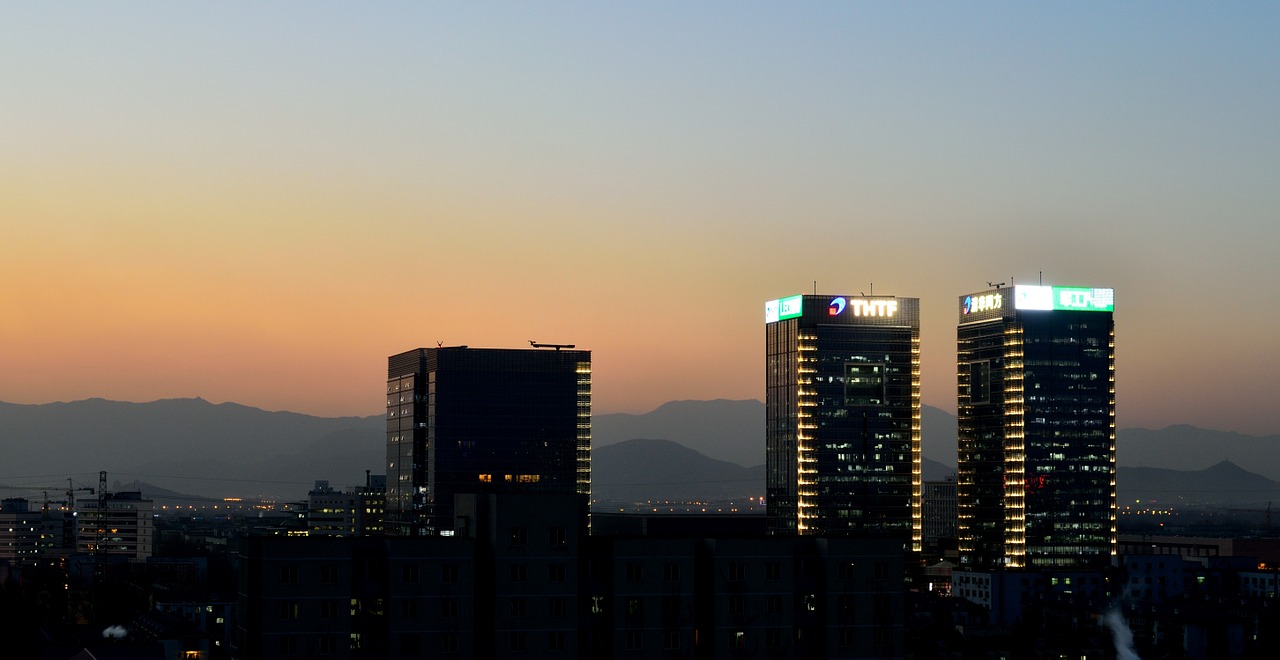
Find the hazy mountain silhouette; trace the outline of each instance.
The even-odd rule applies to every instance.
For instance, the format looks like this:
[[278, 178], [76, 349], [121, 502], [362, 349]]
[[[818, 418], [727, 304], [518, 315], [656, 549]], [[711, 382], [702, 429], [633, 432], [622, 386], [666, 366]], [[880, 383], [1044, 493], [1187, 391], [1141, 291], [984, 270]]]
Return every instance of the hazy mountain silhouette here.
[[726, 500], [765, 496], [765, 466], [743, 467], [731, 462], [713, 459], [673, 441], [658, 439], [632, 439], [620, 443], [594, 448], [592, 454], [592, 498], [603, 501], [635, 502], [653, 500]]
[[[327, 479], [338, 489], [364, 483], [366, 469], [381, 475], [385, 470], [385, 434], [382, 416], [325, 418], [287, 412], [270, 412], [233, 403], [213, 404], [201, 399], [173, 399], [137, 404], [92, 398], [84, 401], [31, 405], [0, 403], [0, 482], [54, 492], [65, 489], [65, 475], [74, 476], [79, 485], [96, 485], [98, 470], [107, 470], [111, 479], [141, 479], [159, 487], [199, 496], [258, 495], [302, 499], [316, 479]], [[619, 414], [597, 415], [594, 422], [595, 492], [628, 483], [667, 483], [669, 493], [679, 481], [736, 484], [754, 469], [760, 488], [731, 493], [716, 486], [698, 497], [754, 495], [763, 488], [764, 438], [764, 404], [756, 400], [673, 401], [643, 415]], [[1242, 482], [1216, 465], [1228, 460], [1269, 479], [1280, 479], [1280, 436], [1254, 437], [1181, 425], [1159, 430], [1121, 429], [1118, 435], [1119, 465], [1189, 471], [1220, 470], [1203, 475], [1205, 479], [1221, 478], [1227, 484]], [[922, 422], [925, 479], [936, 481], [955, 471], [955, 416], [925, 405]], [[638, 452], [618, 470], [629, 470], [630, 477], [611, 472], [609, 448], [638, 438], [650, 441], [615, 450]], [[697, 458], [676, 449], [682, 449], [728, 465], [706, 464], [690, 479], [687, 466]], [[1141, 488], [1142, 473], [1121, 477], [1120, 489]], [[1192, 487], [1189, 483], [1163, 490], [1210, 491], [1217, 486]], [[641, 462], [643, 451], [653, 452], [655, 462]]]
[[[765, 404], [757, 400], [719, 400], [704, 401], [689, 400], [669, 402], [648, 413], [640, 414], [616, 413], [593, 416], [593, 447], [599, 448], [638, 438], [660, 438], [674, 441], [699, 452], [708, 457], [745, 466], [759, 465], [765, 463]], [[922, 406], [922, 447], [925, 455], [954, 470], [957, 461], [955, 416], [931, 406]]]
[[1162, 506], [1227, 506], [1265, 509], [1270, 501], [1280, 505], [1280, 483], [1249, 471], [1229, 461], [1223, 461], [1202, 470], [1188, 471], [1146, 467], [1119, 467], [1117, 477], [1117, 498], [1121, 506], [1152, 503]]
[[765, 414], [764, 404], [756, 400], [731, 400], [720, 399], [707, 401], [671, 401], [648, 413], [640, 414], [619, 413], [594, 415], [592, 424], [593, 450], [631, 440], [645, 438], [659, 438], [676, 442], [709, 457], [743, 466], [762, 465], [765, 461], [765, 441], [764, 436]]
[[1117, 451], [1119, 465], [1165, 468], [1179, 470], [1200, 470], [1224, 461], [1247, 466], [1251, 470], [1268, 478], [1280, 480], [1280, 436], [1250, 436], [1237, 433], [1209, 430], [1187, 425], [1176, 425], [1157, 430], [1134, 428], [1118, 430]]
[[[364, 468], [384, 473], [385, 435], [382, 416], [325, 418], [287, 412], [270, 412], [234, 403], [213, 404], [200, 398], [134, 403], [96, 399], [35, 405], [0, 403], [0, 426], [4, 441], [4, 459], [0, 475], [6, 482], [37, 486], [42, 475], [69, 475], [95, 486], [98, 471], [107, 470], [109, 478], [144, 478], [160, 487], [207, 496], [235, 494], [290, 496], [304, 495], [314, 479], [329, 479], [337, 483], [363, 483]], [[65, 487], [65, 482], [51, 477], [49, 486]], [[366, 463], [365, 456], [375, 456], [376, 461]], [[349, 444], [344, 452], [336, 445]]]

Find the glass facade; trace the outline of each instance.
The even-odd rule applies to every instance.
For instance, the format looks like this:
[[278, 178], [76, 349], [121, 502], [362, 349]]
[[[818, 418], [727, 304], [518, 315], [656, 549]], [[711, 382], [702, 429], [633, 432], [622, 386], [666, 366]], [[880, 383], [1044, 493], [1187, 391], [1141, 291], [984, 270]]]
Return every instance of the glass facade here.
[[1084, 290], [1106, 303], [1069, 305], [1074, 299], [1036, 301], [1036, 307], [1020, 307], [1023, 301], [1035, 299], [1017, 287], [1017, 295], [997, 290], [961, 297], [957, 363], [959, 442], [958, 501], [961, 563], [976, 568], [1015, 567], [1069, 568], [1106, 566], [1116, 547], [1114, 328], [1110, 290], [1025, 287], [1033, 294], [1062, 291], [1078, 298]]
[[563, 492], [590, 495], [591, 395], [590, 351], [533, 349], [471, 349], [463, 346], [409, 351], [389, 358], [387, 394], [387, 527], [395, 534], [432, 534], [453, 529], [453, 496], [462, 493], [501, 492]]
[[803, 296], [785, 299], [788, 305], [766, 304], [767, 517], [770, 534], [911, 538], [918, 552], [921, 538], [919, 315], [918, 299], [889, 297]]

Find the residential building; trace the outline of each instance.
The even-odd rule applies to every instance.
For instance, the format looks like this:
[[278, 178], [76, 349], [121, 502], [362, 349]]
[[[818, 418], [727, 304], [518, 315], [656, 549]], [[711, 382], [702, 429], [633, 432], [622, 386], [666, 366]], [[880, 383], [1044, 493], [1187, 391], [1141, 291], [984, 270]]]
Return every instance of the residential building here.
[[144, 561], [153, 555], [154, 521], [154, 500], [143, 498], [140, 491], [123, 491], [103, 495], [101, 501], [104, 505], [100, 508], [98, 499], [81, 499], [76, 502], [77, 552], [91, 554], [99, 552], [109, 557], [121, 557], [133, 561]]

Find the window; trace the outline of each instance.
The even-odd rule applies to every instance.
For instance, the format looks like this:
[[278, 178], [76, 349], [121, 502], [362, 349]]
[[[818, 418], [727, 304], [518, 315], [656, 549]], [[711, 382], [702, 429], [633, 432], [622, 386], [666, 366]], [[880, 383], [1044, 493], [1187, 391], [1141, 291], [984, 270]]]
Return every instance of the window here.
[[279, 649], [281, 655], [297, 655], [297, 637], [287, 635], [280, 638]]
[[509, 640], [509, 647], [512, 652], [523, 652], [527, 650], [527, 635], [523, 632], [511, 632]]
[[638, 631], [627, 631], [625, 637], [625, 649], [634, 651], [642, 649], [642, 633]]
[[741, 581], [745, 580], [745, 565], [740, 562], [731, 562], [727, 568], [727, 579], [730, 581]]
[[629, 562], [625, 564], [625, 577], [627, 582], [639, 582], [642, 578], [642, 565], [637, 562]]
[[443, 564], [441, 567], [441, 581], [447, 583], [458, 582], [458, 566], [455, 564]]
[[983, 404], [990, 403], [991, 397], [991, 370], [989, 361], [969, 362], [969, 404]]
[[565, 601], [561, 598], [551, 598], [548, 603], [548, 608], [549, 616], [556, 617], [562, 617], [565, 613]]
[[560, 527], [553, 527], [549, 529], [549, 544], [553, 547], [567, 545], [567, 529]]
[[766, 580], [775, 581], [781, 579], [781, 566], [780, 562], [768, 562], [765, 566], [765, 576]]
[[851, 562], [844, 562], [839, 564], [837, 573], [840, 580], [847, 580], [854, 579], [856, 568], [855, 564]]
[[330, 564], [321, 565], [321, 582], [325, 584], [336, 584], [338, 580], [338, 569], [336, 565]]
[[562, 582], [566, 581], [567, 573], [567, 567], [563, 564], [551, 564], [549, 567], [549, 580], [552, 582]]
[[280, 603], [280, 618], [286, 620], [295, 620], [299, 619], [300, 609], [299, 603], [295, 601], [285, 601]]
[[885, 401], [886, 364], [881, 363], [845, 363], [845, 405], [857, 406], [883, 405]]
[[778, 595], [771, 595], [766, 597], [766, 613], [772, 615], [782, 614], [783, 610], [783, 597]]
[[627, 601], [626, 611], [628, 615], [635, 616], [641, 615], [643, 610], [643, 604], [641, 599], [636, 598], [632, 598]]
[[441, 616], [445, 618], [450, 618], [458, 616], [458, 603], [456, 599], [452, 598], [445, 598], [441, 600]]
[[414, 599], [406, 599], [401, 602], [402, 616], [405, 618], [414, 618], [418, 616], [418, 602]]
[[777, 649], [782, 647], [782, 640], [783, 636], [781, 630], [774, 628], [765, 630], [765, 644], [768, 649]]
[[458, 634], [454, 632], [446, 632], [441, 637], [440, 651], [445, 654], [457, 654], [459, 646], [458, 641]]
[[730, 615], [741, 616], [745, 614], [745, 599], [740, 596], [734, 596], [729, 599], [728, 607]]
[[521, 617], [526, 615], [527, 611], [527, 601], [521, 597], [520, 597], [510, 599], [509, 608], [509, 614], [512, 616]]
[[411, 634], [400, 635], [400, 653], [406, 655], [417, 655], [419, 652], [419, 635]]
[[680, 578], [680, 564], [673, 562], [666, 562], [664, 565], [664, 581], [678, 581]]
[[838, 631], [838, 645], [845, 648], [853, 646], [855, 641], [854, 629], [849, 627], [841, 627]]
[[513, 547], [525, 547], [527, 544], [527, 529], [523, 527], [516, 527], [511, 529], [511, 541], [510, 545]]
[[664, 634], [664, 641], [663, 646], [664, 650], [678, 650], [680, 647], [680, 636], [678, 631], [666, 631]]
[[296, 584], [298, 581], [298, 573], [296, 565], [284, 565], [280, 567], [280, 582], [283, 584]]
[[419, 582], [420, 576], [419, 566], [415, 565], [404, 565], [402, 568], [402, 579], [404, 583], [415, 583]]
[[566, 644], [566, 637], [564, 632], [560, 631], [553, 631], [549, 633], [548, 640], [548, 650], [555, 651], [561, 651], [565, 650]]
[[320, 655], [332, 655], [336, 653], [337, 649], [337, 640], [336, 636], [327, 635], [321, 636], [317, 639], [317, 650]]
[[511, 582], [524, 582], [527, 578], [527, 564], [512, 564], [510, 568]]
[[322, 619], [330, 619], [337, 618], [340, 605], [340, 601], [332, 600], [326, 600], [320, 602], [320, 615]]

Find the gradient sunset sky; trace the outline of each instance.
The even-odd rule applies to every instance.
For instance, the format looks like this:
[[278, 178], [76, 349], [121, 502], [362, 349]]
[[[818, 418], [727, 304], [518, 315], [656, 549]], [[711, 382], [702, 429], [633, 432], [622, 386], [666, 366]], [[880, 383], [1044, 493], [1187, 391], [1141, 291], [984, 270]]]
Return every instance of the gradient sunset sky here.
[[0, 401], [34, 404], [97, 397], [133, 401], [190, 396], [328, 416], [380, 414], [387, 355], [424, 345], [522, 347], [531, 339], [592, 349], [595, 412], [644, 412], [667, 400], [764, 397], [763, 301], [802, 292], [889, 294], [922, 298], [924, 403], [954, 411], [956, 297], [997, 280], [1116, 288], [1118, 424], [1151, 427], [1182, 423], [1260, 435], [1280, 430], [1280, 3], [894, 3], [880, 2], [194, 3], [5, 3], [0, 17]]

